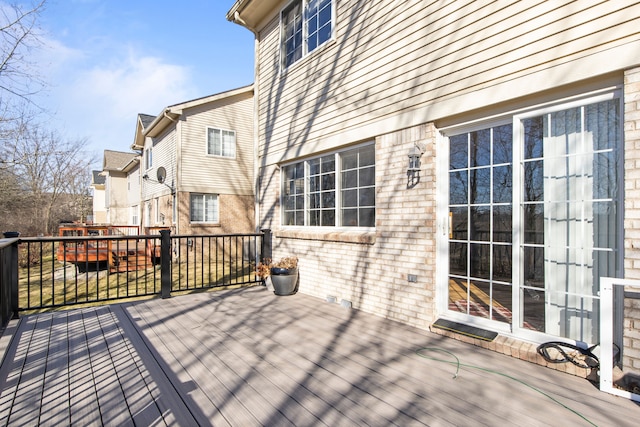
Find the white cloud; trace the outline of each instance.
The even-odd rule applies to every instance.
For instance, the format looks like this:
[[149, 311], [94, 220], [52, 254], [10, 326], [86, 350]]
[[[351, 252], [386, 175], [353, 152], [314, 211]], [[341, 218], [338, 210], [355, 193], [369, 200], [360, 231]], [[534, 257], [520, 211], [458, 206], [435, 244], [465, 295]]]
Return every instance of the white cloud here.
[[67, 46], [57, 40], [46, 38], [42, 35], [41, 39], [42, 43], [42, 48], [37, 51], [37, 60], [39, 63], [42, 71], [46, 71], [49, 76], [53, 75], [59, 70], [67, 66], [72, 63], [86, 59], [86, 55], [81, 51]]
[[189, 71], [184, 67], [163, 62], [161, 58], [138, 56], [131, 53], [124, 62], [117, 63], [112, 66], [95, 67], [89, 70], [78, 73], [77, 82], [71, 89], [71, 97], [75, 102], [89, 106], [99, 106], [102, 113], [106, 113], [113, 118], [131, 118], [133, 122], [136, 114], [140, 112], [155, 114], [164, 106], [184, 101], [192, 91], [189, 87]]
[[72, 138], [88, 138], [94, 152], [101, 154], [104, 149], [127, 150], [133, 141], [137, 113], [158, 114], [163, 107], [203, 95], [197, 94], [190, 81], [190, 71], [186, 67], [169, 63], [158, 57], [140, 55], [134, 49], [128, 49], [125, 57], [109, 60], [104, 58], [98, 63], [91, 61], [87, 54], [69, 49], [58, 43], [55, 49], [59, 58], [51, 68], [55, 79], [48, 102], [55, 112], [56, 118], [62, 125], [66, 134]]

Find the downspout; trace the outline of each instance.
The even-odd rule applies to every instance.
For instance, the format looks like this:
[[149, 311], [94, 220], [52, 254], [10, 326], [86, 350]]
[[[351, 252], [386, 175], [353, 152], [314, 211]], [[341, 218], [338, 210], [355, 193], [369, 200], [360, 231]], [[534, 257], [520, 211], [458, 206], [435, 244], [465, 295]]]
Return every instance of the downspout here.
[[254, 34], [254, 79], [253, 90], [254, 94], [253, 117], [253, 143], [254, 147], [253, 152], [253, 163], [254, 167], [253, 174], [254, 196], [254, 227], [256, 232], [260, 232], [260, 209], [259, 196], [260, 192], [259, 177], [259, 118], [258, 114], [259, 108], [259, 45], [259, 33], [253, 28], [249, 27], [245, 21], [240, 16], [239, 12], [236, 10], [233, 16], [233, 22], [246, 28]]
[[[174, 146], [171, 157], [175, 156], [171, 163], [175, 163], [175, 168], [172, 167], [172, 179], [170, 199], [171, 201], [171, 213], [172, 223], [175, 223], [175, 234], [179, 234], [180, 225], [178, 219], [174, 217], [174, 211], [179, 218], [179, 211], [173, 203], [178, 203], [178, 196], [179, 198], [178, 190], [180, 179], [178, 179], [178, 175], [181, 169], [180, 165], [182, 158], [181, 152], [182, 146], [181, 136], [182, 134], [182, 127], [179, 118], [174, 118], [169, 115], [170, 109], [168, 108], [163, 111], [163, 116], [176, 125], [175, 127]], [[175, 195], [175, 201], [174, 198], [174, 193]], [[172, 224], [170, 224], [170, 229]]]
[[182, 149], [182, 125], [183, 121], [176, 121], [175, 150], [175, 169], [173, 170], [171, 198], [171, 213], [172, 221], [175, 225], [175, 234], [180, 234], [180, 225], [179, 194], [179, 190], [181, 179], [179, 179], [179, 174], [181, 173]]

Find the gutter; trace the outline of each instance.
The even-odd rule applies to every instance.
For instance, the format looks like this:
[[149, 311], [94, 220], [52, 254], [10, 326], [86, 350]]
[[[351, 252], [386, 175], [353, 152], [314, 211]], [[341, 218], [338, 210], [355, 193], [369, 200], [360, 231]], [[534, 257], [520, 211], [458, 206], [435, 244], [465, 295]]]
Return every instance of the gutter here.
[[[155, 137], [161, 133], [166, 127], [167, 123], [163, 124], [163, 121], [168, 120], [169, 122], [176, 123], [178, 118], [171, 117], [170, 113], [171, 114], [180, 114], [178, 113], [173, 113], [170, 108], [166, 108], [161, 114], [157, 116], [154, 120], [143, 132], [143, 136], [148, 137]], [[154, 129], [158, 128], [159, 126], [160, 128], [157, 133], [153, 133]]]
[[237, 0], [228, 13], [227, 11], [226, 19], [229, 21], [234, 22], [250, 30], [255, 34], [255, 30], [251, 28], [239, 17], [240, 11], [245, 9], [253, 0]]

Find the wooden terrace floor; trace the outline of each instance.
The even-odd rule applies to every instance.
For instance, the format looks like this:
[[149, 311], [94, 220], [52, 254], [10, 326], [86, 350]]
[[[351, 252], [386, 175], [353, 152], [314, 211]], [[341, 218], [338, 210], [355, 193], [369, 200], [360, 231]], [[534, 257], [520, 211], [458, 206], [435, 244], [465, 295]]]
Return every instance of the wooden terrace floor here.
[[[262, 286], [235, 290], [205, 293], [21, 317], [9, 326], [2, 340], [6, 354], [0, 370], [0, 424], [21, 426], [52, 425], [124, 425], [311, 426], [516, 425], [520, 426], [573, 425], [625, 426], [638, 425], [640, 407], [629, 400], [603, 393], [588, 381], [364, 313], [300, 294], [286, 297], [276, 297]], [[418, 349], [431, 348], [422, 352], [432, 359], [419, 356]], [[457, 368], [456, 356], [461, 364], [458, 376], [454, 379]]]

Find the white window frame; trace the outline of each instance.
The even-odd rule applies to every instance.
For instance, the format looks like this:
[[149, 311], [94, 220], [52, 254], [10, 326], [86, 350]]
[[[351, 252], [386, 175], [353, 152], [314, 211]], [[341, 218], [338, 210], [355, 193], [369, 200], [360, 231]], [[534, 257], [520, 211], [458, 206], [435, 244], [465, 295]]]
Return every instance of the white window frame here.
[[131, 224], [134, 225], [139, 225], [139, 206], [137, 205], [135, 205], [131, 207]]
[[152, 148], [153, 147], [148, 147], [150, 148], [145, 149], [145, 170], [149, 170], [153, 167]]
[[[281, 213], [280, 211], [281, 224], [283, 228], [300, 228], [317, 230], [322, 229], [333, 230], [340, 228], [347, 230], [353, 230], [355, 229], [368, 231], [375, 230], [375, 221], [376, 199], [375, 192], [376, 184], [375, 179], [376, 157], [375, 143], [373, 141], [365, 143], [347, 147], [340, 150], [284, 164], [281, 168], [281, 194], [280, 199]], [[342, 199], [343, 189], [342, 176], [343, 172], [342, 155], [354, 150], [362, 149], [363, 148], [371, 148], [373, 151], [374, 159], [373, 168], [374, 170], [373, 185], [364, 185], [351, 188], [356, 189], [373, 189], [374, 204], [371, 206], [355, 206], [354, 208], [358, 210], [363, 209], [374, 209], [373, 226], [348, 225], [342, 224], [343, 210], [350, 208], [345, 206]], [[311, 191], [309, 182], [310, 176], [310, 168], [309, 163], [314, 160], [329, 156], [334, 156], [335, 160], [335, 187], [333, 191], [335, 195], [335, 203], [334, 210], [335, 224], [326, 226], [322, 225], [310, 225], [310, 211], [323, 211], [319, 208], [311, 209], [310, 202]], [[304, 189], [302, 194], [304, 198], [304, 206], [302, 214], [304, 218], [304, 225], [286, 225], [286, 187], [287, 183], [286, 168], [301, 164], [304, 164]], [[314, 194], [320, 192], [322, 191], [314, 191]], [[365, 168], [359, 167], [356, 169], [363, 169]]]
[[[236, 131], [217, 127], [207, 126], [206, 131], [206, 145], [205, 147], [207, 156], [211, 156], [224, 158], [235, 159], [237, 155], [237, 136]], [[210, 151], [210, 135], [211, 131], [216, 131], [220, 133], [220, 153], [214, 153]], [[233, 151], [232, 154], [225, 153], [225, 146], [223, 137], [225, 133], [230, 133], [233, 137], [232, 147]]]
[[[280, 12], [280, 59], [281, 71], [283, 71], [306, 57], [311, 53], [318, 50], [322, 46], [335, 39], [336, 17], [336, 0], [328, 0], [331, 8], [330, 27], [330, 34], [328, 38], [318, 43], [310, 49], [309, 46], [310, 34], [309, 23], [310, 19], [307, 15], [307, 9], [310, 3], [319, 3], [324, 0], [293, 0], [284, 7]], [[285, 26], [284, 19], [287, 12], [294, 8], [299, 3], [301, 10], [301, 18], [302, 22], [301, 27], [301, 36], [302, 50], [300, 57], [287, 64], [287, 55], [286, 48], [287, 38], [285, 32]], [[310, 35], [318, 34], [319, 27]]]
[[[218, 194], [206, 193], [191, 193], [189, 200], [189, 215], [190, 223], [195, 224], [220, 224], [220, 199]], [[194, 197], [202, 197], [203, 207], [202, 220], [194, 220], [193, 211], [193, 201]], [[215, 197], [215, 210], [214, 214], [215, 218], [207, 221], [206, 215], [207, 197]]]

